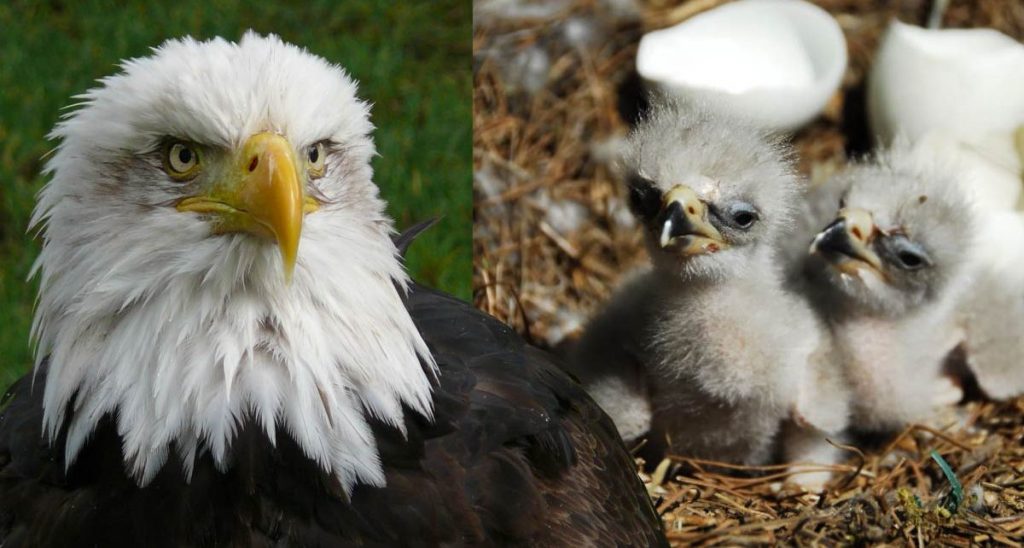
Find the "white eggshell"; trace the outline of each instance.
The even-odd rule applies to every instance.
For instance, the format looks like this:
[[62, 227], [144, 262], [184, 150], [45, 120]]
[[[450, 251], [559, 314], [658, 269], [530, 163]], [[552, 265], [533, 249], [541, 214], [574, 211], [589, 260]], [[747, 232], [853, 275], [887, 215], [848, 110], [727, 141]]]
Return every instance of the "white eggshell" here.
[[1015, 210], [1020, 202], [1022, 187], [1022, 163], [1014, 145], [1013, 134], [1006, 131], [995, 131], [982, 135], [975, 136], [955, 135], [946, 130], [934, 130], [917, 137], [914, 149], [915, 154], [920, 161], [933, 163], [938, 159], [947, 162], [953, 162], [958, 170], [957, 180], [970, 198], [972, 203], [980, 211]]
[[926, 29], [894, 20], [890, 25], [881, 43], [869, 77], [868, 103], [872, 129], [882, 141], [888, 142], [901, 132], [913, 141], [930, 131], [943, 130], [954, 135], [971, 137], [995, 131], [1011, 131], [1024, 122], [1024, 46], [1008, 36], [991, 29]]
[[641, 40], [637, 56], [637, 71], [651, 87], [689, 99], [708, 103], [772, 129], [794, 130], [817, 116], [838, 87], [847, 63], [846, 43], [838, 24], [827, 12], [803, 0], [740, 0], [699, 14], [675, 26], [646, 34]]

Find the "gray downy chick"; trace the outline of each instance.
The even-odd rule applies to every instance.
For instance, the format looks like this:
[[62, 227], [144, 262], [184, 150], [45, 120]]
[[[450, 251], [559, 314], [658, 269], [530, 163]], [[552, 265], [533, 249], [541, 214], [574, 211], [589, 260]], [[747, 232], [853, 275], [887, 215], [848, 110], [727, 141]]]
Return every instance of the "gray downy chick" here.
[[898, 143], [869, 161], [851, 166], [811, 193], [811, 214], [824, 229], [817, 233], [799, 265], [804, 290], [830, 330], [835, 359], [850, 385], [853, 428], [866, 431], [889, 431], [929, 417], [936, 408], [960, 401], [962, 390], [941, 372], [944, 358], [963, 336], [956, 324], [955, 308], [969, 281], [965, 264], [972, 238], [972, 217], [970, 205], [958, 187], [955, 170], [947, 169], [939, 159], [917, 156], [905, 143]]
[[613, 419], [628, 443], [647, 433], [675, 454], [747, 464], [763, 463], [770, 458], [781, 422], [789, 416], [810, 355], [817, 350], [823, 335], [812, 311], [803, 301], [783, 290], [777, 247], [790, 222], [801, 187], [785, 147], [778, 139], [740, 122], [698, 108], [657, 99], [649, 115], [631, 135], [624, 161], [631, 207], [643, 227], [652, 267], [624, 284], [590, 323], [572, 355], [571, 368]]

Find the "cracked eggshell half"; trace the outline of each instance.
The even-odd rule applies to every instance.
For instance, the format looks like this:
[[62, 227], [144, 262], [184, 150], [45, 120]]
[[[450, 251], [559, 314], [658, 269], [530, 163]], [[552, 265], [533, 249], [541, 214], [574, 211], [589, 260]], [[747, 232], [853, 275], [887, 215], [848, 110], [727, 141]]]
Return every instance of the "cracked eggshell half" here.
[[1004, 132], [1008, 135], [1024, 122], [1024, 46], [1012, 38], [992, 29], [927, 29], [893, 20], [883, 38], [870, 73], [868, 88], [868, 106], [872, 131], [884, 143], [889, 143], [898, 134], [903, 134], [913, 142], [930, 133], [938, 131], [965, 141], [974, 141], [989, 133]]
[[847, 51], [845, 39], [835, 19], [822, 9], [802, 0], [740, 0], [699, 14], [675, 26], [647, 33], [641, 40], [637, 56], [637, 70], [649, 87], [661, 92], [710, 105], [774, 130], [792, 131], [807, 123], [820, 113], [839, 86], [847, 64]]

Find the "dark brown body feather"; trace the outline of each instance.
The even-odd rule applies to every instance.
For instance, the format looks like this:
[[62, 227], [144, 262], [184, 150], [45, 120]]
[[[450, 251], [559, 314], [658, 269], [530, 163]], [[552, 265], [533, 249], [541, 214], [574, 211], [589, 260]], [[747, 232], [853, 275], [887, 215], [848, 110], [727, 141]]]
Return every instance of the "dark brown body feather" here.
[[441, 373], [434, 391], [435, 420], [431, 422], [406, 410], [407, 438], [385, 424], [373, 424], [387, 478], [387, 488], [356, 487], [349, 501], [338, 484], [304, 456], [297, 445], [281, 433], [273, 448], [258, 427], [243, 426], [233, 444], [230, 469], [217, 471], [208, 455], [198, 459], [191, 481], [186, 483], [179, 462], [171, 458], [151, 484], [141, 489], [125, 474], [119, 439], [112, 418], [106, 417], [71, 469], [64, 473], [63, 434], [51, 448], [41, 434], [44, 367], [34, 381], [26, 376], [8, 391], [0, 418], [0, 546], [295, 546], [402, 545], [644, 546], [665, 544], [658, 519], [610, 420], [544, 353], [530, 347], [504, 325], [446, 295], [416, 287], [407, 299], [407, 307], [435, 356]]

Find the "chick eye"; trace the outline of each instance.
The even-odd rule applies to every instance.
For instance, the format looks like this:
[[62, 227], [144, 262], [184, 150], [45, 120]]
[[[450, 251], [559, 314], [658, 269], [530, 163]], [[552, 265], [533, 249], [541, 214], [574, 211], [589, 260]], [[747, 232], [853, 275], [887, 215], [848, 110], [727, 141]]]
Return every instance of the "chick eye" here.
[[197, 150], [192, 146], [188, 144], [180, 142], [176, 142], [169, 145], [166, 150], [165, 157], [165, 169], [169, 175], [178, 180], [183, 180], [192, 178], [199, 172], [199, 156]]
[[661, 207], [662, 199], [662, 193], [657, 188], [654, 182], [637, 173], [632, 173], [629, 177], [627, 181], [629, 192], [630, 207], [641, 219], [648, 220], [652, 220], [658, 213]]
[[897, 257], [904, 269], [910, 270], [914, 270], [925, 266], [925, 261], [923, 257], [912, 252], [906, 251], [898, 253]]
[[748, 204], [742, 203], [738, 203], [730, 207], [729, 215], [733, 223], [740, 228], [744, 229], [748, 229], [754, 225], [759, 218], [757, 211], [753, 207]]
[[932, 263], [929, 256], [922, 246], [901, 235], [896, 235], [886, 239], [884, 244], [888, 249], [895, 265], [902, 270], [910, 271], [917, 270], [930, 266]]
[[317, 177], [324, 175], [325, 161], [326, 156], [323, 143], [321, 142], [308, 146], [305, 153], [309, 171], [312, 176]]

